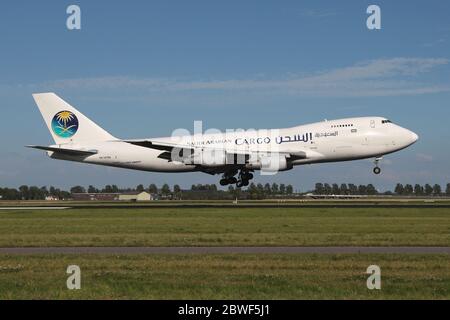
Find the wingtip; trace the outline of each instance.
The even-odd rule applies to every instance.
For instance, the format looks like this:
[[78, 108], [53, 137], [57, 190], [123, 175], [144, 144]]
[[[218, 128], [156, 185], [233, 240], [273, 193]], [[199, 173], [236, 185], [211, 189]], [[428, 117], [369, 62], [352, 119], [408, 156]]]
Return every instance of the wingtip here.
[[32, 93], [32, 95], [34, 98], [44, 95], [55, 95], [55, 93], [53, 92], [35, 92], [37, 93]]

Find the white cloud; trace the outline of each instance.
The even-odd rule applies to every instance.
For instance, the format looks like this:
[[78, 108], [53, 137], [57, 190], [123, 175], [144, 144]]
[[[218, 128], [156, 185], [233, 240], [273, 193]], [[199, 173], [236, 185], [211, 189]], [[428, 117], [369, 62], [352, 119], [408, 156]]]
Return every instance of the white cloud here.
[[332, 16], [336, 16], [338, 14], [335, 12], [321, 12], [314, 10], [310, 10], [302, 11], [300, 15], [312, 18], [323, 18]]
[[433, 161], [433, 156], [431, 155], [421, 153], [417, 153], [419, 154], [416, 154], [417, 161], [418, 160], [422, 162], [429, 162]]
[[420, 75], [434, 70], [449, 63], [449, 59], [439, 58], [393, 58], [374, 60], [357, 63], [351, 66], [322, 71], [307, 75], [292, 75], [275, 78], [267, 78], [256, 77], [244, 79], [216, 79], [200, 80], [173, 78], [141, 78], [126, 76], [84, 78], [53, 81], [38, 85], [32, 85], [30, 87], [48, 90], [69, 89], [98, 90], [114, 90], [118, 89], [127, 90], [136, 90], [143, 93], [208, 92], [217, 92], [221, 91], [234, 92], [280, 94], [288, 94], [298, 96], [333, 97], [357, 97], [415, 95], [445, 92], [450, 91], [450, 83], [430, 83], [426, 81], [419, 81]]
[[433, 47], [444, 44], [446, 41], [446, 39], [444, 38], [440, 38], [434, 41], [430, 42], [428, 42], [423, 44], [424, 47]]

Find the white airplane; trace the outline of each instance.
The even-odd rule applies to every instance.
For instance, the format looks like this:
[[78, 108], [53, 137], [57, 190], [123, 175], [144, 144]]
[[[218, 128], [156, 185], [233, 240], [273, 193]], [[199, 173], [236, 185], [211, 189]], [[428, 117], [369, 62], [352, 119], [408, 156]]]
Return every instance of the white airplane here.
[[255, 170], [270, 173], [292, 169], [296, 165], [374, 158], [376, 163], [373, 172], [378, 175], [381, 171], [378, 163], [384, 155], [404, 149], [418, 140], [418, 135], [411, 131], [401, 127], [382, 117], [362, 117], [323, 121], [289, 128], [230, 132], [224, 133], [187, 135], [180, 137], [170, 137], [130, 140], [118, 139], [110, 134], [73, 107], [53, 93], [40, 93], [32, 95], [54, 140], [56, 145], [44, 146], [31, 145], [27, 147], [45, 150], [50, 158], [93, 164], [156, 172], [189, 172], [198, 171], [210, 174], [222, 174], [220, 185], [236, 184], [237, 187], [247, 186], [252, 178]]

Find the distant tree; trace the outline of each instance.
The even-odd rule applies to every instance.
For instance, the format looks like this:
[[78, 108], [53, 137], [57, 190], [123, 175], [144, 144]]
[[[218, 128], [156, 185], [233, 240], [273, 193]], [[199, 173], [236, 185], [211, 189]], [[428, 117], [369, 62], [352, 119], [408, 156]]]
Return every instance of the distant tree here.
[[118, 193], [119, 191], [119, 189], [117, 185], [112, 185], [111, 188], [112, 193]]
[[69, 192], [65, 191], [63, 191], [61, 190], [59, 194], [59, 199], [62, 200], [69, 199], [71, 198], [71, 194]]
[[138, 184], [140, 185], [137, 185], [136, 190], [138, 192], [143, 192], [145, 190], [143, 185], [142, 184]]
[[29, 187], [27, 185], [23, 185], [19, 187], [19, 191], [21, 196], [21, 199], [25, 200], [29, 200]]
[[359, 185], [358, 188], [358, 193], [361, 195], [367, 195], [367, 186], [363, 185]]
[[21, 193], [17, 190], [13, 188], [0, 188], [0, 193], [2, 201], [3, 200], [21, 200]]
[[324, 193], [322, 194], [330, 195], [332, 193], [332, 189], [330, 185], [327, 183], [325, 183], [324, 186]]
[[282, 183], [283, 184], [280, 184], [279, 188], [280, 194], [285, 194], [286, 192], [286, 185]]
[[325, 192], [324, 185], [321, 183], [317, 183], [316, 182], [315, 187], [314, 193], [320, 195], [324, 194]]
[[264, 186], [264, 192], [266, 196], [269, 196], [270, 195], [272, 190], [271, 189], [271, 185], [268, 183], [267, 182]]
[[425, 195], [429, 196], [432, 195], [433, 191], [433, 187], [429, 184], [425, 184], [424, 189], [424, 191]]
[[191, 191], [196, 191], [197, 189], [197, 185], [193, 184], [191, 187]]
[[356, 185], [355, 184], [351, 184], [351, 182], [348, 186], [348, 191], [350, 195], [357, 195], [358, 191], [358, 189]]
[[97, 193], [98, 191], [94, 186], [90, 185], [89, 186], [87, 192], [90, 193]]
[[441, 188], [442, 187], [438, 184], [435, 184], [433, 187], [433, 194], [436, 196], [440, 196], [442, 191]]
[[175, 184], [173, 188], [175, 198], [177, 199], [181, 199], [182, 194], [181, 187], [177, 184]]
[[272, 183], [271, 190], [272, 194], [278, 194], [279, 192], [279, 188], [278, 184], [274, 183]]
[[450, 196], [450, 183], [447, 183], [446, 188], [446, 195], [449, 196]]
[[166, 195], [170, 194], [171, 191], [169, 186], [168, 184], [164, 184], [161, 189], [161, 193], [164, 195]]
[[340, 189], [338, 185], [339, 184], [333, 183], [332, 186], [332, 194], [339, 195], [340, 193]]
[[294, 191], [293, 190], [293, 186], [289, 184], [288, 186], [287, 184], [286, 190], [286, 194], [291, 195], [292, 195]]
[[399, 195], [403, 195], [404, 193], [404, 188], [402, 184], [398, 183], [395, 188], [394, 190], [395, 194]]
[[80, 186], [75, 186], [71, 188], [70, 191], [72, 193], [85, 193], [86, 191], [84, 187]]
[[404, 194], [407, 195], [412, 195], [413, 193], [413, 186], [410, 184], [406, 184], [404, 187]]
[[42, 195], [44, 198], [49, 195], [49, 192], [46, 186], [42, 186], [40, 189], [40, 191], [42, 194]]
[[106, 185], [102, 190], [103, 193], [112, 193], [112, 186], [110, 185]]
[[58, 199], [64, 199], [63, 194], [62, 196], [62, 191], [59, 189], [52, 186], [51, 186], [49, 190], [49, 194], [54, 197]]
[[149, 189], [149, 193], [153, 194], [157, 194], [158, 193], [158, 189], [156, 185], [154, 184], [150, 184]]
[[262, 184], [260, 183], [259, 182], [256, 186], [257, 194], [257, 198], [259, 199], [263, 199], [264, 197], [264, 188]]
[[56, 188], [54, 186], [50, 186], [49, 190], [49, 194], [52, 196], [56, 196], [57, 195], [56, 192]]
[[30, 186], [29, 189], [28, 199], [31, 200], [41, 200], [45, 199], [45, 197], [41, 191], [41, 190], [39, 187], [35, 186]]
[[227, 192], [233, 196], [234, 198], [235, 194], [235, 189], [233, 185], [229, 185], [228, 188]]
[[343, 183], [342, 185], [341, 183], [340, 190], [340, 194], [346, 195], [349, 194], [349, 190], [348, 189], [347, 184]]
[[231, 195], [232, 193], [233, 198], [239, 198], [241, 190], [240, 188], [236, 188], [231, 185], [228, 187], [228, 191]]
[[416, 196], [420, 196], [423, 195], [424, 189], [423, 191], [423, 187], [419, 184], [415, 184], [414, 189], [414, 193]]
[[368, 195], [376, 195], [378, 193], [376, 189], [372, 184], [368, 184], [366, 188], [366, 191]]
[[253, 182], [249, 184], [248, 191], [251, 199], [257, 199], [258, 197], [258, 191], [256, 186]]

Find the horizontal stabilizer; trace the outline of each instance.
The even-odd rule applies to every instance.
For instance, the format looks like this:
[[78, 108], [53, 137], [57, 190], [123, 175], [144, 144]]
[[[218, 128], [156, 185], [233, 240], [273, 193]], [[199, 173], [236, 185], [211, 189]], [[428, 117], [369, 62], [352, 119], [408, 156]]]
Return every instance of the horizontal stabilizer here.
[[87, 151], [83, 150], [71, 149], [55, 147], [42, 146], [30, 145], [26, 147], [32, 148], [39, 149], [41, 150], [55, 152], [68, 155], [77, 156], [88, 156], [93, 155], [98, 153], [98, 151], [96, 150], [89, 150]]

